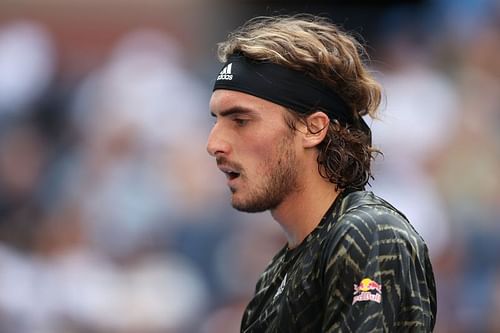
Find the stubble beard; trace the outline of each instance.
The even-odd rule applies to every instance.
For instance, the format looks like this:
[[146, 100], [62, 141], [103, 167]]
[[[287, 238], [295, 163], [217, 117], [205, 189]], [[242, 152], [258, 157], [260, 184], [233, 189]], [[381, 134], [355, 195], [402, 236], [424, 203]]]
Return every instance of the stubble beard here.
[[276, 153], [265, 163], [269, 172], [262, 175], [262, 179], [254, 189], [249, 189], [249, 193], [243, 198], [237, 200], [233, 194], [232, 205], [236, 210], [249, 213], [262, 212], [268, 210], [272, 210], [280, 205], [287, 196], [298, 190], [298, 176], [296, 168], [296, 155], [291, 141], [287, 137], [278, 146]]

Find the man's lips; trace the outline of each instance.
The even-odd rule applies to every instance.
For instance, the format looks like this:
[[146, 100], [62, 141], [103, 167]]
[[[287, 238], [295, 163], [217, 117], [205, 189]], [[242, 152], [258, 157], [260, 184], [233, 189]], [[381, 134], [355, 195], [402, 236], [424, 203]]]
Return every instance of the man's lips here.
[[241, 168], [237, 165], [233, 163], [231, 163], [224, 157], [218, 157], [216, 160], [217, 165], [220, 170], [225, 174], [227, 179], [231, 181], [237, 178], [241, 175]]
[[237, 178], [241, 175], [240, 174], [235, 168], [225, 165], [218, 165], [218, 168], [225, 174], [227, 179], [230, 180], [232, 180]]

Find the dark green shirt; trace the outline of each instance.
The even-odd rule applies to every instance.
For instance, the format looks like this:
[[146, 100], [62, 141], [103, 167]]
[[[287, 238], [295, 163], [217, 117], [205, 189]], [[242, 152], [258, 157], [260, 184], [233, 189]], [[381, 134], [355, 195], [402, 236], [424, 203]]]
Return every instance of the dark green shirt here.
[[286, 246], [274, 257], [257, 283], [255, 296], [248, 305], [243, 317], [241, 331], [246, 333], [269, 332], [431, 332], [435, 324], [436, 308], [436, 297], [434, 277], [426, 245], [405, 217], [396, 209], [370, 192], [358, 191], [338, 196], [320, 223], [299, 246], [291, 250]]

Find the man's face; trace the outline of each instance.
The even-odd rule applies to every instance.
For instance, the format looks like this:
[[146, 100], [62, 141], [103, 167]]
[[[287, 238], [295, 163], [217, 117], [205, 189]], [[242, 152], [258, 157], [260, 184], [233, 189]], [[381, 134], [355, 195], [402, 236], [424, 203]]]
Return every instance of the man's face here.
[[258, 212], [276, 208], [289, 194], [297, 190], [297, 157], [296, 153], [297, 145], [295, 134], [286, 124], [284, 118], [284, 112], [288, 112], [284, 107], [248, 94], [229, 90], [217, 90], [213, 93], [210, 103], [210, 110], [216, 121], [208, 138], [207, 149], [210, 155], [215, 157], [220, 170], [226, 174], [228, 185], [232, 193], [232, 206], [238, 210], [249, 212]]

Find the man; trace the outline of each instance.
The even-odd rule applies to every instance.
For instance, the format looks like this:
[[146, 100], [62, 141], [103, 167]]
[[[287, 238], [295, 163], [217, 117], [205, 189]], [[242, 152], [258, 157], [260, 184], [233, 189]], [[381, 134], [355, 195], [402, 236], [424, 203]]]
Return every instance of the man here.
[[381, 98], [381, 88], [370, 75], [361, 60], [362, 48], [356, 41], [327, 20], [313, 16], [259, 18], [252, 20], [231, 34], [227, 40], [219, 45], [219, 57], [225, 63], [216, 80], [210, 103], [211, 112], [216, 121], [208, 139], [207, 150], [214, 157], [220, 170], [226, 174], [233, 207], [240, 211], [255, 212], [269, 210], [285, 232], [288, 242], [275, 256], [257, 283], [255, 295], [244, 312], [241, 332], [431, 332], [434, 326], [436, 311], [435, 285], [426, 245], [402, 213], [364, 188], [371, 176], [370, 162], [377, 151], [371, 147], [371, 132], [361, 116], [368, 115], [374, 117]]

